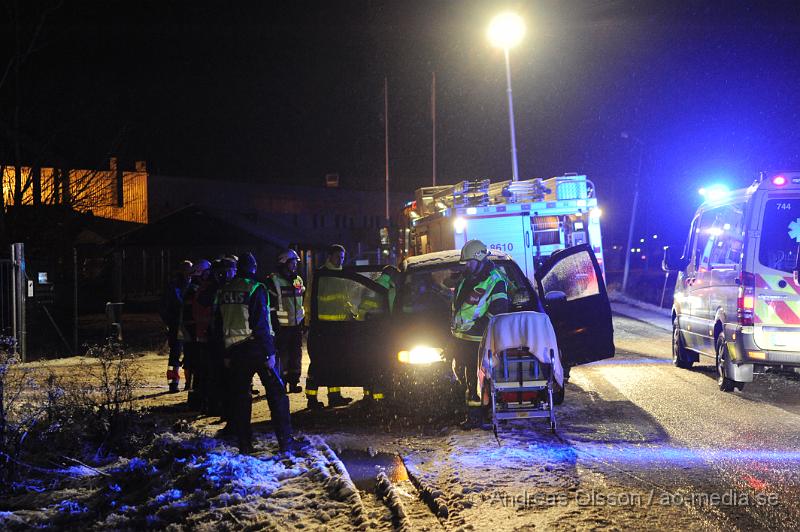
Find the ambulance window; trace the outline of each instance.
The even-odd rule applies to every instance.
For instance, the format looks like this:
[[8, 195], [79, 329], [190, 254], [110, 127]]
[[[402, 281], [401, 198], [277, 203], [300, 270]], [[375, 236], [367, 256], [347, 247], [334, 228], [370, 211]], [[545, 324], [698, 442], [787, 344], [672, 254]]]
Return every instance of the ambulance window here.
[[800, 240], [800, 198], [774, 199], [766, 202], [761, 233], [761, 240], [759, 250], [759, 262], [766, 267], [789, 273], [794, 269], [797, 260], [798, 244]]
[[744, 204], [739, 204], [719, 208], [710, 212], [715, 216], [710, 232], [712, 241], [710, 257], [710, 264], [715, 267], [724, 266], [734, 266], [740, 263], [743, 246], [742, 228], [744, 216]]
[[708, 211], [701, 214], [700, 220], [696, 227], [695, 233], [694, 263], [696, 271], [705, 271], [708, 269], [711, 251], [713, 244], [713, 238], [711, 238], [713, 231], [713, 223], [715, 219], [714, 211]]

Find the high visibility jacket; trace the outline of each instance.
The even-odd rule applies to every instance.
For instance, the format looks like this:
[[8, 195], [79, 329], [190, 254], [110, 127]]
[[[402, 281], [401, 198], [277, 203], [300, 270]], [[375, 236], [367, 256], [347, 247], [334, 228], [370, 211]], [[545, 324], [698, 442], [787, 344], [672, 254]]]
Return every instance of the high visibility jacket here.
[[296, 326], [301, 324], [304, 318], [303, 295], [305, 292], [305, 287], [302, 279], [298, 274], [292, 279], [288, 279], [280, 274], [272, 274], [269, 278], [274, 288], [269, 291], [274, 297], [273, 307], [276, 311], [279, 324], [284, 327], [289, 326]]
[[[366, 319], [366, 315], [370, 313], [375, 313], [380, 311], [380, 301], [377, 293], [370, 291], [363, 298], [359, 306], [358, 319], [362, 320]], [[382, 274], [374, 280], [375, 282], [387, 289], [387, 293], [389, 309], [391, 311], [395, 299], [396, 287], [390, 276], [385, 274]]]
[[[215, 304], [221, 317], [221, 333], [225, 349], [250, 339], [267, 341], [272, 349], [269, 354], [274, 351], [271, 338], [273, 333], [267, 311], [268, 305], [266, 301], [261, 305], [254, 305], [254, 296], [259, 288], [263, 291], [265, 299], [267, 296], [267, 291], [264, 285], [252, 279], [243, 277], [236, 277], [221, 288], [218, 292], [215, 300]], [[266, 335], [270, 338], [258, 338], [265, 336]], [[257, 308], [262, 305], [266, 308]]]
[[491, 267], [485, 275], [479, 275], [478, 279], [468, 278], [462, 279], [456, 289], [452, 305], [451, 331], [454, 336], [461, 339], [472, 341], [480, 341], [490, 318], [494, 315], [506, 311], [508, 306], [507, 284], [503, 275], [498, 269]]
[[[318, 281], [317, 303], [318, 315], [318, 319], [322, 321], [345, 321], [353, 319], [355, 315], [353, 307], [348, 294], [348, 289], [350, 284], [349, 280], [329, 277], [320, 277]], [[333, 267], [328, 262], [320, 269], [340, 271], [342, 269]]]

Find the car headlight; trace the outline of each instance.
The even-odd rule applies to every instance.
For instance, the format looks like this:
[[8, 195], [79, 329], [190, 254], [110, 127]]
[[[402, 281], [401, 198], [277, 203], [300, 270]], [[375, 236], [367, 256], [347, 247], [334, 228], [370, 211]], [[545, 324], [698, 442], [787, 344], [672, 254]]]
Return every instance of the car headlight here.
[[445, 360], [442, 358], [443, 349], [420, 345], [414, 347], [410, 350], [403, 350], [398, 352], [398, 360], [402, 363], [418, 365], [421, 364], [429, 364]]

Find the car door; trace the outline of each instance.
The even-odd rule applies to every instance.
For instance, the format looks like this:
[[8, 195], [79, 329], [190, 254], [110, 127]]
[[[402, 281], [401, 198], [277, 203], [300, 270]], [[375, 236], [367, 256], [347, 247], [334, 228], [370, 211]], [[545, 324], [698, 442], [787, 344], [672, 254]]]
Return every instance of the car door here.
[[[589, 244], [582, 244], [555, 253], [549, 257], [536, 272], [535, 276], [539, 292], [544, 298], [545, 311], [550, 317], [556, 333], [564, 365], [573, 366], [613, 357], [615, 353], [611, 310], [600, 266]], [[561, 292], [564, 297], [554, 297]]]
[[346, 269], [341, 271], [329, 270], [319, 270], [314, 273], [311, 291], [311, 311], [307, 346], [311, 362], [311, 368], [316, 384], [323, 386], [369, 386], [384, 370], [391, 361], [385, 345], [386, 329], [389, 325], [389, 313], [387, 289], [375, 282], [361, 271]]

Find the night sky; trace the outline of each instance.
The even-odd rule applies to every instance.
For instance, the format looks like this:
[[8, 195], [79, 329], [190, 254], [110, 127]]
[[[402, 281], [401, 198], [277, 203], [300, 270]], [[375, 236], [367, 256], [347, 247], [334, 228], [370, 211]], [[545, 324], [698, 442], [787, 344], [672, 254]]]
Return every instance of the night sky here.
[[[796, 2], [579, 1], [517, 2], [467, 1], [181, 2], [66, 1], [46, 17], [35, 51], [19, 69], [19, 92], [13, 67], [0, 88], [0, 151], [5, 162], [13, 161], [14, 113], [18, 108], [24, 164], [104, 166], [110, 154], [118, 155], [127, 167], [143, 158], [154, 173], [321, 186], [325, 173], [339, 172], [344, 187], [377, 189], [383, 186], [383, 81], [389, 79], [390, 170], [394, 188], [410, 191], [431, 182], [431, 73], [437, 72], [438, 182], [483, 177], [506, 179], [511, 176], [503, 54], [489, 45], [484, 32], [492, 15], [510, 6], [526, 18], [529, 33], [511, 57], [520, 172], [522, 179], [580, 171], [595, 181], [605, 213], [605, 232], [612, 241], [624, 240], [637, 161], [642, 154], [644, 232], [662, 231], [668, 239], [681, 240], [699, 199], [697, 189], [713, 180], [746, 186], [759, 170], [800, 169], [800, 130], [798, 122], [800, 67], [800, 9]], [[54, 2], [3, 0], [2, 5], [2, 69], [13, 55], [16, 27], [24, 49], [42, 12]], [[639, 140], [622, 139], [622, 130]]]

